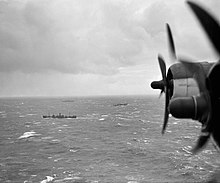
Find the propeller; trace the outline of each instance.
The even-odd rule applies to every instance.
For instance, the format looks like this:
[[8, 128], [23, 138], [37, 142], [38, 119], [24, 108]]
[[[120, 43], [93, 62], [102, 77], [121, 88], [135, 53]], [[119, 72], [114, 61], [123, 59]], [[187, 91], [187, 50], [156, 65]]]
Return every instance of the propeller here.
[[194, 3], [190, 1], [187, 1], [188, 4], [195, 14], [198, 19], [200, 23], [204, 29], [207, 35], [214, 47], [218, 54], [220, 55], [220, 27], [218, 21], [206, 11], [201, 7]]
[[[204, 98], [206, 102], [206, 108], [203, 115], [201, 119], [202, 125], [201, 133], [194, 148], [191, 151], [195, 154], [205, 146], [212, 135], [215, 141], [220, 145], [220, 137], [217, 128], [216, 130], [216, 126], [219, 122], [218, 110], [215, 109], [219, 108], [216, 106], [219, 105], [220, 90], [218, 85], [218, 81], [220, 73], [220, 61], [214, 65], [209, 72], [207, 76], [204, 74], [203, 70], [199, 69], [194, 75], [194, 77], [197, 82], [198, 83], [201, 95], [199, 96]], [[190, 1], [187, 2], [187, 3], [195, 14], [206, 33], [218, 55], [220, 55], [220, 27], [218, 22], [206, 11], [198, 5]], [[182, 59], [178, 59], [185, 67], [191, 73], [195, 71], [197, 65], [191, 61], [187, 61]]]
[[[158, 81], [154, 81], [151, 83], [151, 87], [154, 89], [159, 89], [161, 90], [159, 98], [164, 92], [165, 94], [165, 105], [164, 118], [162, 130], [162, 134], [164, 134], [168, 123], [169, 115], [169, 104], [171, 96], [170, 95], [171, 85], [170, 87], [169, 82], [166, 75], [166, 65], [163, 57], [159, 54], [158, 57], [158, 61], [160, 68], [162, 76], [162, 80]], [[176, 60], [176, 54], [175, 47], [173, 39], [171, 30], [169, 26], [169, 24], [166, 24], [167, 33], [168, 37], [168, 44], [169, 46], [170, 54], [173, 60]]]
[[168, 110], [170, 97], [169, 92], [169, 87], [166, 75], [166, 65], [164, 60], [162, 56], [159, 53], [158, 58], [158, 60], [162, 76], [162, 80], [158, 81], [154, 81], [151, 83], [151, 87], [154, 89], [159, 89], [161, 90], [160, 94], [160, 98], [162, 94], [165, 93], [165, 106], [164, 119], [162, 131], [162, 134], [164, 134], [168, 121], [169, 113], [169, 108]]
[[170, 53], [172, 59], [175, 60], [177, 59], [175, 48], [175, 47], [172, 34], [170, 27], [168, 23], [166, 23], [166, 27], [168, 35], [168, 42]]
[[[165, 105], [164, 118], [162, 130], [162, 134], [164, 134], [168, 123], [169, 115], [170, 111], [169, 113], [169, 106], [171, 95], [170, 97], [171, 93], [170, 91], [171, 85], [170, 87], [169, 82], [167, 78], [166, 79], [165, 96]], [[166, 23], [166, 27], [168, 38], [168, 45], [170, 53], [171, 58], [175, 61], [177, 58], [176, 54], [174, 41], [173, 39], [172, 32], [168, 23]], [[162, 65], [161, 63], [163, 62], [165, 66], [165, 63], [162, 57], [160, 56], [158, 56], [159, 63], [161, 68], [162, 68], [161, 65]]]
[[[219, 85], [220, 71], [220, 61], [212, 67], [207, 75], [204, 71], [200, 64], [197, 64], [191, 61], [179, 58], [177, 59], [172, 33], [169, 24], [166, 24], [167, 33], [168, 37], [168, 43], [171, 57], [173, 60], [177, 60], [182, 63], [186, 70], [193, 75], [198, 84], [200, 92], [200, 96], [193, 96], [193, 100], [195, 104], [195, 114], [196, 119], [202, 123], [202, 127], [200, 137], [199, 137], [195, 146], [192, 150], [193, 153], [196, 153], [204, 147], [207, 143], [211, 135], [217, 143], [220, 148], [220, 135], [218, 130], [220, 129], [218, 110], [217, 110], [220, 106], [220, 89]], [[220, 27], [218, 22], [206, 11], [198, 5], [190, 1], [186, 1], [192, 10], [195, 14], [205, 31], [213, 46], [215, 50], [220, 57]], [[150, 86], [154, 89], [161, 89], [160, 97], [165, 92], [165, 106], [164, 119], [162, 131], [163, 135], [168, 124], [169, 112], [170, 114], [169, 105], [171, 97], [171, 93], [172, 85], [170, 84], [170, 80], [166, 75], [166, 65], [164, 60], [162, 56], [158, 54], [158, 60], [160, 68], [162, 75], [162, 80], [152, 82]]]
[[166, 72], [166, 65], [164, 60], [161, 55], [158, 55], [158, 61], [160, 68], [162, 76], [162, 80], [158, 81], [154, 81], [151, 83], [151, 87], [154, 89], [160, 89], [161, 91], [159, 97], [160, 98], [163, 93], [165, 93], [167, 85]]
[[[171, 85], [170, 87], [169, 82], [167, 78], [166, 79], [165, 96], [165, 105], [164, 118], [162, 130], [162, 134], [164, 134], [168, 123], [169, 115], [170, 111], [169, 113], [169, 106], [171, 95], [170, 97], [171, 93], [170, 95]], [[172, 32], [168, 23], [166, 23], [166, 27], [168, 38], [168, 45], [170, 53], [171, 58], [175, 61], [177, 58], [176, 53], [175, 46], [172, 34]], [[159, 54], [158, 58], [160, 66], [162, 69], [161, 65], [162, 61], [165, 65], [165, 63], [162, 57]]]
[[168, 121], [169, 115], [169, 100], [170, 100], [168, 84], [166, 76], [166, 65], [164, 60], [162, 56], [160, 55], [158, 55], [158, 60], [161, 71], [164, 84], [164, 90], [161, 91], [161, 95], [163, 91], [164, 93], [165, 91], [165, 105], [164, 120], [162, 131], [162, 134], [164, 134]]

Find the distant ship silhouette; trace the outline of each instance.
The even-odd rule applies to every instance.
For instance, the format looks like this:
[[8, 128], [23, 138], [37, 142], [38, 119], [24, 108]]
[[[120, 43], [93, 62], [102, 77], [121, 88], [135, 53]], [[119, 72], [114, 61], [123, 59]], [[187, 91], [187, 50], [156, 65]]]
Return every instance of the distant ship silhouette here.
[[116, 104], [112, 105], [117, 107], [118, 106], [125, 106], [129, 104], [127, 103], [117, 103], [119, 104]]
[[56, 118], [60, 119], [65, 118], [75, 118], [78, 116], [74, 115], [65, 115], [60, 113], [57, 115], [52, 114], [54, 115], [43, 115], [43, 118]]

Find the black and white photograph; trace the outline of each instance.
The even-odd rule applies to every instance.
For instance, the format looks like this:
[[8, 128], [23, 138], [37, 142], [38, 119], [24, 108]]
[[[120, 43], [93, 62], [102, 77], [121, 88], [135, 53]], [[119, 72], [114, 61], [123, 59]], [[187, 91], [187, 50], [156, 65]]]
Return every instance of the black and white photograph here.
[[220, 0], [54, 0], [0, 0], [0, 183], [190, 183], [220, 183], [220, 113], [220, 54]]

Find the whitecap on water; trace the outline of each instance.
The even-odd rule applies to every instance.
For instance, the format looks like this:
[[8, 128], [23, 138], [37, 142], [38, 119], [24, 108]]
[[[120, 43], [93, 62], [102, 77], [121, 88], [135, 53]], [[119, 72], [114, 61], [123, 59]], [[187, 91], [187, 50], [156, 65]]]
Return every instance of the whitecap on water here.
[[118, 123], [114, 126], [119, 127], [124, 126], [120, 123]]
[[41, 134], [36, 134], [36, 132], [32, 131], [30, 132], [26, 132], [17, 139], [22, 139], [31, 137], [35, 136], [39, 136]]
[[70, 149], [69, 151], [74, 153], [78, 151], [79, 150]]
[[30, 113], [26, 115], [29, 116], [33, 116], [38, 114], [34, 114]]
[[100, 182], [96, 180], [92, 180], [94, 181], [91, 181], [91, 183], [98, 183]]
[[53, 181], [54, 179], [54, 177], [48, 176], [45, 177], [47, 178], [43, 180], [39, 183], [48, 183]]
[[61, 140], [57, 139], [53, 139], [52, 142], [61, 142]]
[[172, 131], [170, 130], [166, 130], [166, 133], [172, 133]]
[[144, 179], [144, 176], [143, 175], [139, 175], [135, 176], [127, 175], [129, 176], [125, 176], [125, 180], [126, 179], [129, 181], [126, 183], [140, 183], [138, 182]]
[[[193, 137], [191, 136], [185, 136], [181, 138], [185, 139], [193, 139]], [[188, 148], [192, 148], [190, 147], [192, 146], [188, 147]]]
[[151, 142], [150, 139], [145, 139], [142, 141], [146, 144], [149, 144]]
[[59, 182], [64, 183], [62, 182], [70, 181], [74, 181], [75, 182], [80, 181], [80, 182], [84, 179], [81, 177], [76, 176], [74, 177], [68, 177], [61, 179], [53, 181], [57, 183]]
[[128, 127], [129, 125], [124, 124], [120, 123], [118, 123], [114, 126], [117, 127]]
[[183, 147], [182, 149], [186, 154], [184, 155], [192, 155], [191, 149], [193, 148], [190, 146], [185, 146], [187, 147]]
[[213, 151], [211, 150], [203, 150], [203, 153], [209, 154], [213, 154]]

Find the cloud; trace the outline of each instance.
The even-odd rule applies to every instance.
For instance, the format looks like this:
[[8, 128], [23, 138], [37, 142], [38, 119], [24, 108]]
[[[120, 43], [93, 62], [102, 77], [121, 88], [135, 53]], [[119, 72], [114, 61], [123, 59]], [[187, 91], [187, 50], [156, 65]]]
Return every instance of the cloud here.
[[[145, 93], [144, 88], [154, 79], [161, 78], [156, 54], [160, 53], [165, 57], [167, 65], [171, 64], [169, 61], [165, 23], [169, 23], [172, 29], [176, 46], [177, 54], [199, 59], [208, 59], [212, 60], [215, 56], [212, 48], [193, 14], [187, 6], [184, 0], [179, 1], [173, 0], [166, 1], [160, 0], [66, 0], [0, 0], [0, 84], [2, 88], [0, 95], [10, 94], [23, 95], [48, 95], [53, 92], [53, 95], [88, 94], [88, 90], [93, 91], [92, 93], [121, 93]], [[213, 0], [202, 3], [218, 18], [220, 4], [217, 0]], [[29, 87], [24, 86], [23, 81], [27, 83]], [[148, 87], [149, 94], [152, 90]], [[68, 88], [68, 91], [61, 88]]]
[[137, 24], [135, 18], [135, 14], [139, 7], [135, 10], [130, 3], [122, 3], [122, 1], [101, 1], [97, 0], [89, 1], [75, 1], [65, 0], [61, 1], [57, 0], [52, 1], [46, 0], [29, 0], [25, 1], [7, 1], [7, 5], [0, 3], [1, 8], [5, 10], [0, 18], [0, 38], [1, 42], [0, 51], [0, 72], [11, 72], [16, 70], [29, 73], [34, 72], [45, 72], [49, 70], [72, 74], [85, 73], [113, 74], [118, 72], [118, 68], [138, 64], [133, 58], [140, 54], [146, 46], [144, 42], [149, 38], [143, 27]]
[[162, 32], [164, 32], [165, 24], [166, 23], [171, 23], [173, 15], [171, 14], [172, 10], [172, 6], [170, 6], [163, 1], [156, 1], [156, 2], [150, 5], [150, 7], [146, 8], [144, 11], [144, 16], [143, 25], [145, 29], [149, 34], [153, 36], [157, 35]]

